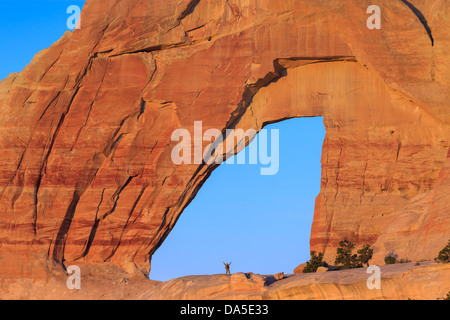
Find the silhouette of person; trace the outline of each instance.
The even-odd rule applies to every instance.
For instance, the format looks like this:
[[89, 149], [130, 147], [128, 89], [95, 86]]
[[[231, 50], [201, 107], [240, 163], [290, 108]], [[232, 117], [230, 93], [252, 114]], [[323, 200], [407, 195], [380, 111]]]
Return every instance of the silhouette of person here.
[[223, 262], [225, 266], [226, 272], [226, 274], [230, 274], [231, 276], [230, 270], [230, 266], [232, 262], [228, 263]]

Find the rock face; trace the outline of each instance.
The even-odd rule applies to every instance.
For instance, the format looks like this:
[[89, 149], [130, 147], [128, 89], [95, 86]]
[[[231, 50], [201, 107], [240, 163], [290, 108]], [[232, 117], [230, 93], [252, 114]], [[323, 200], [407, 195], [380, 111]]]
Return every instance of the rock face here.
[[[82, 277], [80, 290], [67, 290], [65, 277], [33, 280], [24, 278], [15, 280], [0, 278], [0, 296], [4, 299], [56, 299], [71, 300], [100, 299], [183, 300], [230, 300], [234, 299], [265, 300], [274, 299], [307, 300], [339, 299], [352, 300], [395, 300], [399, 299], [430, 300], [443, 299], [449, 290], [450, 276], [450, 264], [440, 264], [426, 263], [419, 266], [412, 264], [399, 264], [381, 267], [380, 289], [369, 289], [367, 285], [368, 275], [365, 269], [358, 269], [320, 273], [288, 275], [281, 281], [276, 281], [273, 276], [268, 276], [249, 273], [238, 273], [236, 277], [220, 275], [189, 276], [175, 279], [165, 282], [154, 281], [146, 279], [124, 278], [120, 271], [114, 274], [121, 276], [114, 279], [97, 275], [91, 266], [82, 266], [82, 270], [89, 270]], [[108, 271], [113, 271], [113, 266], [108, 265]]]
[[[113, 263], [131, 273], [149, 274], [151, 266], [151, 256], [171, 231], [180, 215], [216, 166], [203, 164], [173, 164], [170, 153], [177, 142], [171, 142], [172, 131], [181, 127], [193, 133], [194, 121], [202, 121], [203, 129], [260, 129], [270, 123], [294, 117], [323, 116], [327, 134], [323, 145], [321, 191], [317, 198], [311, 240], [311, 250], [325, 251], [325, 260], [333, 259], [337, 243], [345, 237], [359, 245], [370, 242], [375, 248], [374, 262], [381, 262], [387, 252], [394, 250], [402, 257], [413, 259], [433, 258], [449, 239], [450, 211], [449, 95], [450, 87], [450, 5], [446, 0], [412, 1], [415, 11], [402, 1], [380, 0], [382, 30], [369, 30], [366, 26], [368, 1], [245, 0], [87, 0], [81, 16], [81, 29], [67, 33], [55, 44], [38, 54], [21, 73], [11, 75], [0, 83], [0, 272], [7, 277], [47, 277], [63, 263]], [[426, 20], [427, 30], [416, 14], [419, 10]]]

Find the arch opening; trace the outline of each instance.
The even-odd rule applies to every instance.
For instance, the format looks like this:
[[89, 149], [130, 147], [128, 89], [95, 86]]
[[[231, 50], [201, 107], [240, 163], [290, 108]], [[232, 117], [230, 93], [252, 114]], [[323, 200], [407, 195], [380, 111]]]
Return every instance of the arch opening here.
[[[211, 175], [194, 199], [184, 211], [173, 230], [152, 257], [152, 268], [149, 279], [164, 281], [183, 276], [225, 273], [223, 263], [232, 261], [231, 272], [250, 272], [262, 274], [289, 273], [300, 263], [309, 259], [309, 241], [314, 210], [315, 199], [320, 191], [322, 147], [325, 135], [325, 130], [322, 116], [309, 118], [295, 118], [268, 125], [265, 129], [278, 129], [280, 138], [279, 143], [279, 172], [275, 175], [260, 175], [262, 165], [240, 164], [221, 164]], [[240, 152], [249, 152], [250, 145]], [[256, 138], [252, 143], [257, 143]]]

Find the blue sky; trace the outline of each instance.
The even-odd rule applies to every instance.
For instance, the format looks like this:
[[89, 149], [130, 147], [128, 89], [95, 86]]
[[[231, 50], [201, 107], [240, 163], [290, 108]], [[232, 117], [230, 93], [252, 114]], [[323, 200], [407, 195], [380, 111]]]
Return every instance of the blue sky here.
[[260, 176], [260, 165], [233, 165], [223, 164], [216, 169], [200, 190], [196, 197], [184, 211], [171, 233], [153, 257], [150, 278], [163, 281], [176, 277], [198, 274], [210, 274], [223, 273], [225, 269], [222, 262], [232, 261], [231, 272], [250, 272], [264, 274], [274, 274], [279, 272], [292, 273], [297, 265], [309, 259], [309, 242], [315, 199], [320, 190], [321, 164], [320, 160], [325, 131], [322, 117], [292, 119], [269, 125], [265, 129], [278, 129], [280, 138], [280, 165], [278, 173], [272, 176]]
[[71, 15], [66, 13], [67, 9], [70, 5], [78, 5], [81, 9], [85, 2], [80, 0], [0, 0], [0, 79], [4, 78], [13, 72], [20, 72], [32, 59], [35, 54], [48, 47], [60, 38], [67, 30], [67, 21]]
[[[261, 176], [259, 165], [222, 165], [214, 171], [197, 196], [183, 213], [173, 231], [153, 257], [150, 279], [164, 280], [187, 275], [224, 273], [223, 261], [232, 261], [231, 272], [251, 272], [265, 274], [272, 274], [282, 271], [289, 274], [300, 263], [309, 259], [309, 241], [315, 198], [319, 194], [321, 169], [320, 157], [325, 131], [322, 118], [293, 119], [270, 125], [265, 129], [280, 129], [280, 165], [278, 174], [273, 176]], [[29, 63], [37, 52], [48, 47], [67, 31], [66, 22], [70, 15], [65, 12], [70, 5], [83, 6], [85, 1], [0, 0], [0, 61], [0, 80], [13, 72], [19, 72]]]

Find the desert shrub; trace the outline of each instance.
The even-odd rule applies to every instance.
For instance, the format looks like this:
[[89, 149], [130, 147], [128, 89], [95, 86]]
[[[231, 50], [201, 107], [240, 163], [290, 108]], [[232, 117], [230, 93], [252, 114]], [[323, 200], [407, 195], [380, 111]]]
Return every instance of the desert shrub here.
[[448, 292], [446, 297], [440, 297], [436, 299], [438, 300], [445, 300], [449, 301], [450, 299], [450, 291]]
[[447, 263], [449, 263], [450, 261], [450, 240], [449, 240], [446, 246], [440, 251], [438, 255], [435, 259], [436, 262]]
[[365, 263], [368, 267], [369, 265], [369, 263], [368, 263], [372, 258], [373, 254], [373, 250], [368, 243], [362, 247], [362, 248], [357, 251], [358, 255], [358, 260], [362, 267]]
[[341, 270], [342, 269], [347, 269], [356, 268], [358, 263], [356, 254], [352, 254], [352, 252], [355, 246], [356, 245], [346, 239], [344, 240], [339, 242], [339, 246], [337, 249], [337, 255], [335, 259], [335, 264], [340, 265]]
[[397, 259], [393, 256], [386, 256], [384, 260], [386, 261], [384, 262], [388, 265], [391, 264], [395, 264]]
[[347, 269], [358, 268], [363, 267], [364, 263], [368, 265], [369, 260], [371, 260], [373, 255], [373, 249], [367, 244], [357, 251], [357, 254], [353, 254], [353, 249], [355, 248], [355, 244], [346, 239], [339, 242], [339, 246], [337, 249], [337, 255], [335, 260], [335, 264], [339, 265], [339, 269]]
[[311, 260], [307, 262], [302, 272], [305, 273], [311, 273], [316, 272], [319, 267], [328, 267], [328, 264], [324, 261], [323, 260], [324, 253], [320, 253], [316, 254], [315, 250], [310, 252]]

